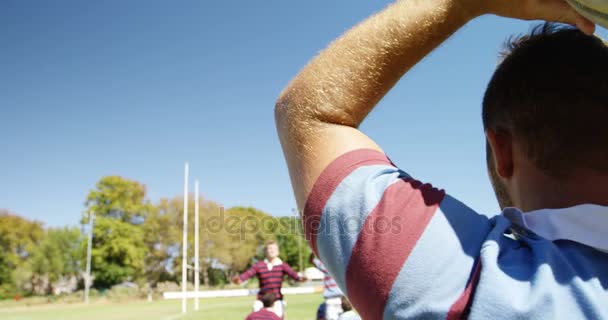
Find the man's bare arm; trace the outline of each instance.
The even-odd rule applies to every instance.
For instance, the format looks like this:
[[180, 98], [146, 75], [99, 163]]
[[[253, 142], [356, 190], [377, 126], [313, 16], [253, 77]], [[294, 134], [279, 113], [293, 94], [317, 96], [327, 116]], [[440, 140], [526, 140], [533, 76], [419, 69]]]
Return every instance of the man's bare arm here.
[[332, 160], [349, 151], [362, 148], [381, 150], [379, 146], [357, 129], [360, 124], [372, 109], [406, 72], [468, 21], [482, 14], [489, 13], [526, 19], [544, 19], [576, 24], [587, 32], [593, 32], [593, 25], [576, 13], [562, 0], [402, 0], [395, 3], [350, 30], [309, 63], [280, 95], [275, 110], [277, 127], [289, 169], [293, 187], [299, 207], [303, 208], [308, 194], [320, 173]]

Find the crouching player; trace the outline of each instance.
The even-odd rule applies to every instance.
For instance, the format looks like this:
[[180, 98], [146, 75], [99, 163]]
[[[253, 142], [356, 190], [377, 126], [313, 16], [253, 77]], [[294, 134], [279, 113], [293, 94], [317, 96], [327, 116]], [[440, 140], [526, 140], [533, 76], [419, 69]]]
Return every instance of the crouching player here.
[[255, 311], [248, 315], [245, 320], [281, 320], [276, 314], [273, 309], [274, 302], [276, 301], [276, 296], [272, 293], [268, 292], [262, 296], [261, 301], [263, 304], [263, 308], [257, 311]]

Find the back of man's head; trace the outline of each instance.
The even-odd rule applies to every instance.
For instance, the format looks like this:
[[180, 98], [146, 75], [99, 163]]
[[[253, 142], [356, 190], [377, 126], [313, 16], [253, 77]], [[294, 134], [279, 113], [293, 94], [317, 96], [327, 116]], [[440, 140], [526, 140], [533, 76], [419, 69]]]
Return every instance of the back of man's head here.
[[264, 308], [268, 308], [272, 307], [276, 299], [276, 297], [274, 293], [268, 292], [269, 293], [265, 293], [261, 298]]
[[483, 120], [485, 129], [509, 134], [523, 144], [525, 155], [541, 170], [552, 177], [567, 177], [576, 169], [589, 169], [608, 174], [608, 47], [599, 38], [585, 35], [577, 29], [555, 24], [547, 23], [534, 28], [530, 34], [509, 40], [503, 59], [489, 83], [483, 102]]

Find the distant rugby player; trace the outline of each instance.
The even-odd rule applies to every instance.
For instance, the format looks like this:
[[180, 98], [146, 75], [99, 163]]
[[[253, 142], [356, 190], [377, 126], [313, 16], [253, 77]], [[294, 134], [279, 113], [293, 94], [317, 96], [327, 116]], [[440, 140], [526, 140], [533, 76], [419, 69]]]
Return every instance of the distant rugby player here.
[[260, 289], [258, 293], [257, 299], [253, 307], [254, 311], [258, 311], [263, 308], [262, 296], [267, 293], [271, 293], [275, 294], [276, 298], [272, 308], [279, 317], [283, 317], [284, 313], [284, 306], [283, 297], [281, 291], [283, 276], [287, 275], [296, 281], [306, 281], [306, 277], [300, 277], [288, 264], [283, 262], [279, 257], [279, 249], [278, 244], [274, 241], [268, 241], [265, 246], [265, 259], [254, 264], [251, 268], [240, 275], [234, 277], [233, 282], [239, 284], [255, 276], [258, 277]]
[[342, 299], [343, 293], [325, 267], [322, 262], [311, 253], [309, 257], [309, 262], [322, 272], [323, 272], [324, 276], [323, 282], [324, 286], [323, 296], [325, 300], [319, 307], [317, 313], [317, 320], [337, 320], [342, 312]]

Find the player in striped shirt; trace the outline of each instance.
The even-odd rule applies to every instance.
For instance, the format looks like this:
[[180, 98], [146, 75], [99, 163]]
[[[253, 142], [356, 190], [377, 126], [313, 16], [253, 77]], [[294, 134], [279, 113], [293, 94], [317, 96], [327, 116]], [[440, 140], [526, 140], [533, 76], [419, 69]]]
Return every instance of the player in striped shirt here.
[[255, 276], [259, 281], [259, 291], [253, 307], [255, 312], [263, 308], [262, 298], [265, 293], [273, 293], [276, 298], [273, 307], [276, 314], [280, 317], [284, 317], [284, 303], [281, 291], [284, 274], [296, 281], [306, 281], [306, 277], [300, 277], [288, 264], [283, 262], [279, 257], [279, 248], [277, 242], [273, 241], [268, 241], [265, 246], [265, 259], [256, 263], [249, 269], [240, 275], [234, 277], [233, 281], [238, 284]]
[[[353, 28], [313, 59], [280, 95], [275, 111], [276, 123], [299, 207], [303, 209], [305, 232], [311, 246], [363, 319], [608, 319], [608, 125], [608, 47], [593, 34], [594, 25], [561, 0], [399, 0]], [[503, 213], [494, 216], [479, 214], [441, 189], [422, 183], [393, 163], [376, 143], [357, 128], [392, 86], [412, 67], [469, 21], [485, 13], [519, 18], [555, 20], [577, 25], [581, 30], [546, 23], [510, 43], [487, 88], [482, 105], [489, 173]], [[423, 130], [414, 136], [402, 137], [405, 144], [429, 143]], [[398, 119], [405, 126], [417, 121], [415, 111]], [[435, 114], [446, 124], [459, 125], [449, 115]], [[448, 158], [439, 163], [445, 166], [454, 165]], [[467, 74], [458, 74], [458, 81], [466, 81]], [[432, 89], [442, 95], [442, 87]]]
[[339, 315], [343, 312], [342, 307], [342, 300], [343, 294], [335, 281], [331, 276], [321, 261], [318, 259], [311, 253], [309, 257], [309, 263], [313, 265], [324, 274], [323, 285], [324, 283], [323, 297], [325, 300], [319, 307], [317, 314], [317, 320], [338, 320]]

